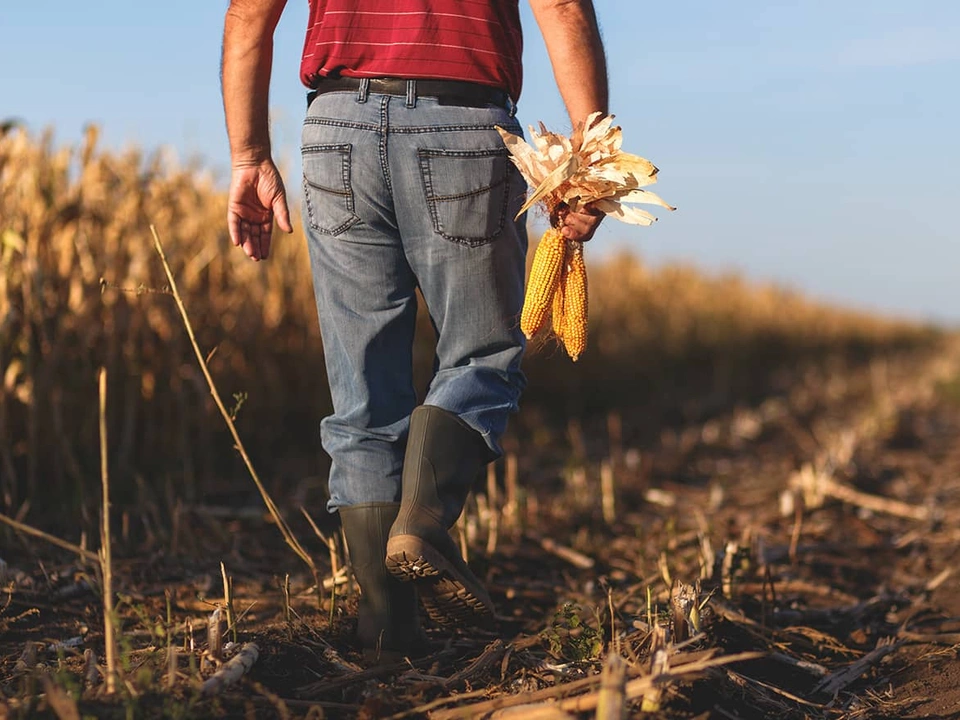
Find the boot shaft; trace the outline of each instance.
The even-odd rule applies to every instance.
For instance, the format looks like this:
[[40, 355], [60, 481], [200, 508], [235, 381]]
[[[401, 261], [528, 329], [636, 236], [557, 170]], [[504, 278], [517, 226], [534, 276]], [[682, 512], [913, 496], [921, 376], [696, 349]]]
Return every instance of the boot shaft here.
[[438, 407], [426, 405], [415, 409], [411, 416], [402, 479], [402, 507], [390, 535], [407, 534], [435, 536], [439, 531], [446, 533], [455, 523], [461, 513], [468, 494], [479, 472], [490, 459], [491, 452], [480, 434], [461, 420], [457, 415]]
[[482, 583], [467, 566], [449, 532], [462, 511], [467, 496], [478, 473], [491, 458], [491, 454], [481, 435], [454, 414], [435, 406], [421, 406], [414, 410], [411, 419], [402, 478], [402, 500], [399, 515], [391, 530], [388, 545], [387, 567], [396, 577], [417, 586], [429, 616], [441, 625], [460, 626], [485, 622], [496, 614], [493, 602]]
[[396, 519], [399, 509], [399, 503], [372, 503], [339, 508], [339, 512], [347, 543], [354, 575], [361, 590], [358, 613], [358, 637], [364, 650], [391, 651], [414, 655], [423, 643], [416, 594], [414, 587], [399, 581], [388, 572], [384, 562], [389, 531]]

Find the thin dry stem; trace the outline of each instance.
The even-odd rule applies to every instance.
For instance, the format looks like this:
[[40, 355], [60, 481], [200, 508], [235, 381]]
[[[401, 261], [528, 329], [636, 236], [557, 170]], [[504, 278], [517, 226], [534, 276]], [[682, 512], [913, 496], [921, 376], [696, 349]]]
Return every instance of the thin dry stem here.
[[519, 511], [518, 468], [518, 459], [516, 453], [507, 453], [505, 463], [505, 476], [504, 480], [506, 499], [503, 509], [504, 524], [509, 528], [511, 532], [515, 533], [518, 527]]
[[560, 544], [550, 538], [540, 536], [534, 533], [529, 533], [532, 538], [536, 540], [543, 549], [548, 552], [578, 568], [584, 570], [588, 570], [594, 567], [595, 563], [594, 559], [584, 554], [569, 547]]
[[226, 613], [226, 619], [227, 625], [231, 632], [231, 637], [233, 642], [237, 642], [237, 637], [236, 618], [234, 610], [232, 587], [233, 585], [232, 578], [228, 576], [224, 563], [221, 561], [220, 565], [224, 592], [224, 605]]
[[77, 545], [61, 539], [13, 519], [6, 515], [0, 513], [0, 521], [9, 526], [20, 533], [41, 539], [49, 543], [78, 555], [88, 561], [100, 563], [98, 554], [87, 550]]
[[174, 298], [199, 364], [212, 396], [232, 436], [238, 451], [266, 506], [280, 529], [285, 541], [297, 555], [310, 569], [316, 579], [317, 569], [312, 558], [303, 548], [293, 534], [256, 472], [236, 429], [233, 419], [225, 407], [211, 375], [203, 354], [200, 349], [174, 277], [165, 255], [160, 238], [155, 227], [151, 224], [150, 229], [153, 236], [156, 250], [160, 258]]
[[486, 551], [488, 554], [492, 554], [496, 551], [498, 542], [500, 511], [499, 507], [496, 468], [495, 463], [490, 463], [487, 468], [487, 481], [488, 517], [488, 528]]
[[99, 374], [99, 410], [102, 499], [101, 538], [100, 560], [103, 586], [104, 630], [105, 652], [107, 668], [106, 678], [107, 694], [113, 694], [116, 690], [117, 668], [117, 646], [115, 632], [113, 595], [112, 586], [112, 563], [110, 521], [110, 506], [108, 460], [107, 420], [106, 415], [107, 389], [107, 371], [101, 367]]
[[613, 524], [616, 519], [615, 496], [615, 481], [613, 460], [601, 463], [600, 473], [602, 506], [603, 517], [606, 523]]

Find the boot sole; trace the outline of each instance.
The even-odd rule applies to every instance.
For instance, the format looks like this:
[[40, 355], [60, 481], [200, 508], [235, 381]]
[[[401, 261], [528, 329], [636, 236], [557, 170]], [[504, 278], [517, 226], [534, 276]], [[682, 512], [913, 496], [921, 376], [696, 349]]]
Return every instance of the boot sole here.
[[469, 624], [485, 625], [494, 617], [494, 606], [488, 594], [472, 574], [459, 569], [430, 544], [418, 537], [410, 535], [398, 535], [388, 540], [385, 564], [389, 572], [400, 580], [415, 583], [421, 602], [429, 617], [442, 626]]

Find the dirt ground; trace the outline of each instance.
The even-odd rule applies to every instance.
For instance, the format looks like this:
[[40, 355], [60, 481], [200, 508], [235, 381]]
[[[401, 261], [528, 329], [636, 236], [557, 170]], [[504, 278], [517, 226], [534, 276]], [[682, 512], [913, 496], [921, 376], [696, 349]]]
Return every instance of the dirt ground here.
[[[887, 358], [856, 367], [843, 364], [796, 373], [783, 393], [695, 424], [664, 429], [654, 443], [631, 445], [631, 412], [569, 424], [565, 432], [525, 437], [510, 461], [496, 464], [493, 487], [481, 481], [460, 525], [473, 567], [489, 586], [499, 613], [489, 628], [448, 631], [427, 624], [433, 647], [428, 657], [366, 668], [352, 640], [357, 595], [348, 582], [324, 590], [320, 609], [312, 580], [259, 508], [184, 507], [167, 542], [161, 543], [145, 529], [159, 523], [147, 515], [120, 530], [114, 581], [122, 624], [120, 693], [108, 699], [101, 679], [86, 680], [84, 652], [92, 651], [102, 671], [104, 660], [102, 607], [92, 569], [38, 539], [7, 532], [0, 557], [6, 561], [0, 607], [0, 717], [304, 717], [353, 718], [594, 717], [597, 706], [620, 708], [625, 717], [702, 718], [960, 718], [960, 356], [953, 345], [936, 356]], [[208, 646], [207, 617], [223, 597], [220, 561], [232, 577], [239, 646], [255, 642], [260, 656], [240, 682], [208, 697], [199, 686], [213, 671], [202, 658]], [[321, 576], [331, 578], [331, 566], [315, 537], [300, 535], [320, 559]], [[328, 524], [318, 529], [336, 539], [336, 528]]]

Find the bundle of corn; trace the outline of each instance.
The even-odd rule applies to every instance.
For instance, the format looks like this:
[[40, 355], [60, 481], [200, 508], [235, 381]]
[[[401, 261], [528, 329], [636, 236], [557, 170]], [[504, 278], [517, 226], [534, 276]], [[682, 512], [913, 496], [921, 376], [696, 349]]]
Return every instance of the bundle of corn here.
[[622, 136], [621, 127], [612, 125], [613, 117], [598, 112], [590, 115], [582, 126], [577, 128], [571, 138], [547, 131], [541, 122], [539, 134], [530, 128], [533, 147], [519, 137], [498, 128], [512, 160], [526, 180], [534, 189], [521, 209], [521, 214], [540, 201], [551, 217], [552, 227], [545, 232], [535, 253], [521, 318], [521, 328], [528, 340], [537, 333], [551, 314], [553, 332], [575, 362], [586, 347], [587, 316], [587, 283], [582, 243], [565, 239], [560, 230], [563, 214], [588, 207], [632, 224], [649, 225], [657, 220], [652, 214], [626, 204], [631, 203], [656, 204], [671, 210], [675, 209], [655, 194], [640, 188], [656, 182], [657, 168], [646, 159], [621, 151]]

